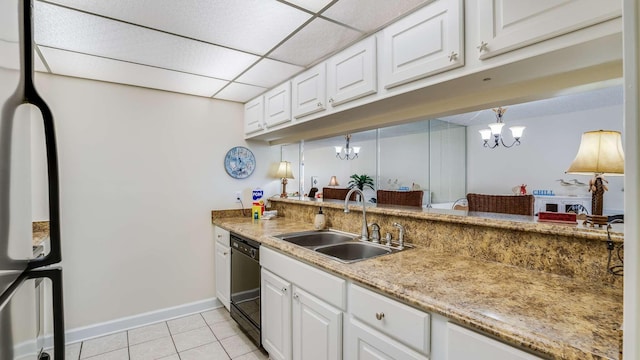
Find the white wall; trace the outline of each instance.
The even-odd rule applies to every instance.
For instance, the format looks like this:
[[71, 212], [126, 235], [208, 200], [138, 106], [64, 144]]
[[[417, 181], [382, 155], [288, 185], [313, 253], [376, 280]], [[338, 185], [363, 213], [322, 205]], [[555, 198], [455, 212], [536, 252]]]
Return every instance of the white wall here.
[[[36, 74], [37, 87], [52, 109], [57, 129], [61, 184], [61, 228], [63, 256], [66, 328], [72, 329], [193, 302], [214, 298], [214, 246], [210, 213], [212, 209], [239, 208], [232, 193], [242, 189], [245, 206], [250, 206], [251, 189], [261, 185], [267, 194], [278, 192], [278, 181], [267, 176], [271, 163], [279, 161], [279, 149], [253, 143], [247, 144], [243, 139], [243, 108], [241, 104], [107, 83], [41, 74]], [[223, 164], [225, 152], [237, 144], [253, 149], [257, 162], [255, 173], [245, 180], [234, 180], [226, 174]]]
[[[579, 195], [590, 196], [586, 187], [562, 187], [557, 179], [575, 179], [588, 184], [589, 176], [568, 174], [564, 173], [574, 159], [578, 149], [583, 132], [603, 129], [622, 131], [622, 121], [623, 111], [622, 106], [618, 105], [585, 111], [579, 111], [546, 117], [530, 118], [510, 122], [507, 114], [505, 118], [506, 125], [503, 131], [510, 140], [508, 126], [523, 125], [527, 127], [521, 140], [522, 145], [507, 149], [501, 147], [494, 149], [483, 148], [479, 132], [477, 131], [487, 126], [471, 126], [467, 128], [467, 192], [502, 194], [510, 194], [513, 186], [527, 183], [527, 190], [544, 189], [553, 190], [556, 195]], [[609, 190], [604, 195], [604, 213], [622, 211], [624, 202], [623, 177], [607, 177]]]

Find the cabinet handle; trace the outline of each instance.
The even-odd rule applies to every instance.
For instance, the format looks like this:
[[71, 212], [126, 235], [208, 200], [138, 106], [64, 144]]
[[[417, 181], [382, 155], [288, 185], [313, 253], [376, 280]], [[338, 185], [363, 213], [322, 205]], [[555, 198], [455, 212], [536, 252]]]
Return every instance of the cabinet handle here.
[[476, 48], [478, 49], [480, 53], [488, 51], [488, 43], [481, 41], [481, 44]]
[[282, 290], [283, 293], [286, 293], [287, 289], [286, 287], [283, 287]]
[[218, 233], [217, 238], [221, 238], [223, 236], [219, 234]]
[[223, 252], [223, 255], [226, 255], [224, 256], [228, 255], [228, 252]]
[[329, 100], [329, 103], [333, 103], [334, 101], [333, 97], [332, 99], [331, 97]]
[[450, 62], [456, 61], [458, 59], [458, 55], [457, 53], [452, 51], [448, 57]]
[[293, 298], [297, 300], [299, 300], [299, 295], [296, 293], [294, 293]]
[[322, 107], [322, 103], [320, 102], [318, 102], [317, 105], [317, 107]]
[[375, 314], [377, 320], [382, 320], [384, 317], [385, 316], [383, 312], [380, 312]]

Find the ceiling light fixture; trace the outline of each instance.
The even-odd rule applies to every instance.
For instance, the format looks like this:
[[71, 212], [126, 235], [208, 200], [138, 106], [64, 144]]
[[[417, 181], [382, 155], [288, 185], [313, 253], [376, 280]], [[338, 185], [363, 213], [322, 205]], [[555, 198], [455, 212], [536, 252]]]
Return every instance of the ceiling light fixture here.
[[335, 146], [336, 158], [343, 160], [352, 160], [358, 158], [359, 150], [360, 152], [360, 147], [350, 147], [351, 134], [345, 135], [346, 143], [344, 148], [340, 146]]
[[[507, 109], [500, 107], [492, 109], [496, 114], [496, 122], [488, 125], [490, 129], [479, 130], [483, 141], [484, 141], [483, 146], [492, 149], [498, 147], [501, 143], [504, 147], [509, 148], [515, 145], [520, 145], [520, 139], [525, 128], [524, 126], [515, 126], [508, 128], [511, 130], [514, 141], [511, 145], [506, 145], [503, 139], [501, 132], [504, 125], [502, 118]], [[488, 144], [493, 136], [493, 145]]]

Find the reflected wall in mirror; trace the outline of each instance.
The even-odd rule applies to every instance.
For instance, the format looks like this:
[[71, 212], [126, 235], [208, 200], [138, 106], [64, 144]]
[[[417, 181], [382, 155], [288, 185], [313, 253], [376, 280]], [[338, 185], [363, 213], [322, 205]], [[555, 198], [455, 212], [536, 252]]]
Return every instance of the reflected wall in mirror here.
[[[490, 149], [483, 147], [478, 130], [486, 127], [488, 123], [495, 121], [495, 115], [491, 109], [451, 117], [443, 119], [467, 126], [467, 192], [494, 194], [510, 194], [515, 186], [526, 184], [529, 194], [534, 190], [551, 190], [556, 196], [577, 196], [591, 198], [588, 187], [580, 184], [588, 184], [590, 176], [565, 174], [576, 154], [583, 132], [601, 129], [623, 131], [623, 99], [622, 86], [614, 86], [544, 100], [520, 104], [510, 105], [506, 117], [509, 126], [523, 125], [527, 127], [526, 137], [520, 145], [508, 149], [501, 147]], [[604, 214], [622, 214], [624, 207], [623, 176], [607, 177], [609, 190], [605, 195]]]
[[[510, 148], [498, 147], [494, 149], [485, 148], [478, 131], [495, 121], [495, 114], [491, 109], [365, 131], [351, 134], [351, 146], [361, 147], [359, 158], [352, 160], [340, 160], [335, 157], [335, 146], [344, 146], [344, 134], [329, 138], [309, 141], [283, 146], [283, 158], [297, 165], [296, 182], [301, 194], [309, 193], [310, 184], [305, 185], [303, 179], [310, 176], [318, 176], [320, 190], [328, 185], [332, 176], [336, 176], [341, 187], [346, 187], [352, 174], [366, 174], [374, 178], [376, 189], [419, 189], [425, 192], [422, 204], [449, 209], [455, 200], [465, 197], [468, 192], [491, 194], [512, 194], [513, 188], [526, 183], [529, 194], [534, 190], [550, 190], [556, 195], [591, 198], [587, 186], [580, 185], [589, 183], [589, 176], [564, 174], [575, 156], [583, 132], [602, 129], [622, 131], [623, 98], [622, 86], [617, 85], [521, 104], [495, 104], [509, 107], [507, 123], [511, 126], [527, 126], [527, 136], [521, 145]], [[609, 190], [605, 197], [604, 214], [622, 214], [624, 207], [623, 177], [608, 177]], [[365, 191], [367, 199], [375, 198], [375, 191]], [[296, 155], [295, 149], [302, 150]]]

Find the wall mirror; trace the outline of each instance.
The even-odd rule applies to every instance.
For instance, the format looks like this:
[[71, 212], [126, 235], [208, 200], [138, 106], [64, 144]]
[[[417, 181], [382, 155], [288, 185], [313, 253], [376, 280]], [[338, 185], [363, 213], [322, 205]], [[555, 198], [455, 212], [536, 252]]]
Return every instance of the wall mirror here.
[[[305, 141], [283, 146], [283, 159], [294, 162], [298, 177], [290, 186], [299, 189], [300, 194], [307, 194], [314, 178], [320, 190], [328, 185], [332, 176], [336, 177], [340, 187], [347, 187], [351, 174], [366, 174], [373, 177], [376, 189], [407, 189], [418, 188], [425, 191], [423, 205], [449, 209], [455, 200], [471, 192], [491, 194], [512, 194], [513, 189], [525, 184], [529, 194], [537, 190], [550, 192], [556, 195], [590, 199], [588, 189], [589, 175], [569, 175], [564, 173], [575, 157], [583, 132], [602, 129], [622, 131], [623, 121], [623, 96], [621, 84], [537, 101], [512, 105], [502, 104], [508, 109], [503, 116], [505, 144], [509, 145], [513, 140], [507, 128], [514, 126], [526, 126], [520, 145], [507, 148], [501, 145], [493, 149], [484, 147], [479, 131], [497, 120], [492, 108], [436, 119], [429, 119], [351, 134], [350, 147], [359, 146], [358, 158], [354, 160], [336, 159], [335, 146], [345, 147], [345, 134], [329, 138]], [[607, 177], [609, 190], [605, 194], [605, 214], [622, 214], [624, 207], [623, 177]], [[369, 190], [365, 192], [367, 199], [375, 198], [375, 191]]]

